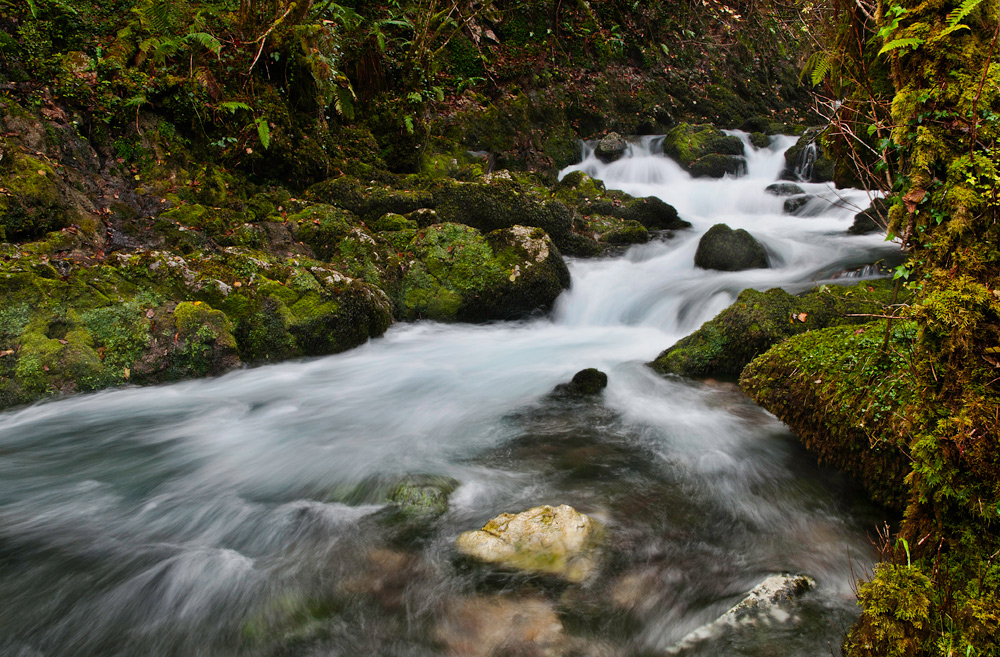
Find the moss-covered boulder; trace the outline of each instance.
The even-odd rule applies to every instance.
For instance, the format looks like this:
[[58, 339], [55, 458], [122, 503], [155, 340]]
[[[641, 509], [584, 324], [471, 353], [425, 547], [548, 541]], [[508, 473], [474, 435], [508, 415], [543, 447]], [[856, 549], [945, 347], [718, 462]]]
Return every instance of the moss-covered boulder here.
[[807, 182], [829, 182], [833, 180], [835, 163], [824, 151], [821, 140], [822, 128], [809, 128], [793, 146], [786, 150], [784, 155], [786, 166], [782, 174], [783, 179], [792, 181], [799, 180]]
[[751, 289], [744, 290], [734, 303], [696, 331], [662, 352], [649, 366], [661, 373], [698, 377], [736, 377], [752, 359], [788, 337], [816, 329], [840, 325], [853, 325], [867, 322], [871, 318], [851, 316], [885, 313], [885, 307], [893, 302], [893, 284], [887, 280], [865, 282], [851, 287], [824, 286], [801, 296], [792, 295], [779, 288], [762, 292]]
[[883, 320], [861, 327], [843, 326], [808, 332], [788, 339], [759, 356], [746, 367], [740, 379], [740, 387], [757, 402], [789, 426], [808, 449], [817, 455], [821, 461], [846, 472], [862, 484], [876, 501], [901, 511], [907, 502], [908, 491], [904, 481], [911, 469], [905, 413], [901, 413], [920, 391], [910, 384], [909, 376], [915, 332], [914, 323], [898, 321], [888, 328]]
[[407, 247], [408, 269], [402, 280], [399, 307], [405, 319], [427, 318], [442, 321], [481, 321], [519, 318], [538, 310], [548, 309], [569, 282], [568, 270], [552, 240], [539, 228], [519, 226], [494, 231], [484, 237], [480, 231], [462, 224], [445, 223], [432, 226], [419, 232]]
[[0, 223], [0, 240], [15, 241], [39, 237], [46, 233], [63, 227], [66, 223], [66, 209], [57, 183], [58, 175], [49, 163], [0, 144]]
[[617, 246], [636, 244], [643, 244], [649, 241], [650, 237], [649, 233], [643, 225], [636, 221], [604, 216], [596, 216], [587, 221], [587, 228], [595, 233], [600, 242]]
[[333, 205], [348, 211], [361, 218], [374, 220], [388, 213], [406, 214], [422, 208], [433, 208], [433, 198], [427, 191], [416, 189], [397, 189], [383, 181], [371, 181], [367, 183], [349, 176], [343, 176], [318, 183], [309, 188], [306, 194], [307, 199], [315, 202]]
[[542, 228], [558, 246], [565, 244], [572, 230], [573, 216], [569, 208], [561, 201], [545, 199], [548, 190], [536, 190], [521, 184], [502, 172], [497, 172], [489, 180], [477, 182], [442, 181], [432, 188], [435, 207], [441, 222], [460, 223], [476, 228], [483, 233], [518, 225]]
[[744, 229], [732, 230], [727, 224], [715, 224], [700, 239], [696, 252], [694, 262], [697, 267], [722, 271], [739, 271], [755, 268], [769, 268], [766, 249]]
[[573, 582], [582, 582], [589, 578], [597, 568], [596, 552], [603, 534], [601, 524], [567, 505], [555, 507], [545, 505], [533, 508], [518, 514], [503, 513], [487, 522], [480, 531], [466, 531], [457, 538], [456, 545], [460, 553], [479, 561], [514, 570], [551, 575]]
[[595, 368], [587, 368], [576, 373], [573, 377], [570, 382], [557, 385], [553, 392], [555, 396], [575, 397], [592, 396], [600, 394], [608, 384], [608, 377], [605, 373]]
[[712, 177], [719, 178], [727, 174], [735, 175], [745, 168], [743, 143], [738, 137], [726, 135], [715, 127], [706, 124], [696, 125], [681, 122], [665, 135], [663, 143], [663, 152], [678, 162], [683, 168], [696, 177]]
[[626, 220], [635, 221], [641, 224], [649, 230], [677, 230], [691, 227], [690, 223], [680, 218], [675, 208], [657, 197], [652, 196], [628, 200], [621, 206], [612, 211], [613, 215]]

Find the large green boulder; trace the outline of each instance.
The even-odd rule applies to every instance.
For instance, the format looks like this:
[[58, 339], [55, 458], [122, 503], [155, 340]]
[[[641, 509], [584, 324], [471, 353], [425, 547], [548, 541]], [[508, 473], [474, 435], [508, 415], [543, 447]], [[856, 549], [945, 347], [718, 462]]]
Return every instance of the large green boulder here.
[[663, 374], [674, 374], [695, 377], [736, 377], [752, 359], [788, 337], [812, 330], [831, 326], [860, 324], [869, 321], [869, 317], [852, 315], [881, 314], [893, 298], [893, 284], [886, 280], [863, 282], [851, 287], [825, 286], [798, 297], [778, 288], [762, 292], [751, 289], [744, 290], [735, 302], [694, 332], [662, 352], [649, 366]]
[[739, 271], [755, 268], [769, 268], [766, 249], [744, 229], [732, 230], [727, 224], [716, 224], [703, 235], [697, 247], [694, 263], [697, 267], [722, 271]]
[[555, 245], [543, 230], [526, 226], [515, 226], [494, 231], [485, 236], [479, 230], [463, 224], [441, 223], [419, 231], [406, 249], [407, 270], [402, 280], [398, 305], [403, 319], [427, 318], [442, 321], [485, 321], [497, 319], [515, 319], [550, 307], [562, 290], [569, 286], [569, 272]]
[[680, 123], [666, 134], [663, 141], [663, 152], [679, 163], [683, 168], [696, 177], [709, 177], [720, 178], [726, 174], [737, 175], [744, 167], [744, 145], [738, 137], [726, 135], [721, 131], [713, 126], [705, 124], [699, 125]]

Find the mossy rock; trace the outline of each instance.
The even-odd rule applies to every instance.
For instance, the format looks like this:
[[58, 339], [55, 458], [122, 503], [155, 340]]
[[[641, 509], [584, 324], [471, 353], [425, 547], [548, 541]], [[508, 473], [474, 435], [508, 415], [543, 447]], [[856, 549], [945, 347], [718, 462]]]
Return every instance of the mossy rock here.
[[749, 137], [751, 145], [758, 149], [768, 148], [771, 142], [771, 138], [763, 132], [752, 132]]
[[546, 200], [547, 190], [534, 190], [513, 180], [510, 176], [494, 174], [491, 179], [483, 182], [469, 182], [443, 181], [432, 188], [437, 214], [442, 222], [461, 223], [476, 228], [484, 233], [517, 225], [522, 225], [542, 228], [556, 244], [560, 245], [571, 232], [573, 214], [565, 204], [556, 200]]
[[[726, 135], [715, 127], [706, 124], [696, 125], [681, 122], [666, 134], [663, 141], [663, 152], [678, 162], [684, 169], [697, 176], [721, 177], [727, 173], [737, 174], [744, 152], [744, 144], [738, 137]], [[695, 165], [700, 160], [701, 164]]]
[[421, 516], [431, 516], [443, 514], [448, 509], [448, 499], [450, 495], [459, 485], [458, 481], [449, 477], [430, 475], [413, 475], [407, 477], [395, 486], [389, 496], [390, 501], [406, 513]]
[[316, 204], [308, 206], [301, 211], [287, 217], [287, 221], [291, 225], [294, 238], [308, 245], [316, 256], [324, 260], [328, 259], [336, 252], [337, 246], [353, 229], [360, 222], [352, 212], [327, 204]]
[[307, 192], [306, 198], [316, 202], [334, 205], [348, 211], [361, 218], [374, 220], [388, 213], [407, 214], [421, 208], [433, 208], [433, 198], [430, 193], [422, 190], [401, 190], [390, 187], [382, 183], [366, 184], [348, 175], [314, 184]]
[[637, 221], [614, 219], [590, 222], [592, 226], [599, 232], [598, 240], [607, 244], [618, 245], [643, 244], [649, 241], [650, 236], [646, 228]]
[[911, 385], [909, 375], [916, 331], [912, 322], [896, 321], [888, 330], [883, 319], [862, 327], [842, 326], [807, 332], [787, 339], [756, 358], [745, 368], [740, 379], [740, 387], [758, 403], [790, 427], [808, 449], [817, 455], [820, 461], [846, 472], [865, 487], [873, 499], [901, 512], [909, 498], [905, 479], [911, 469], [904, 410], [920, 392]]
[[521, 226], [495, 231], [485, 237], [476, 229], [461, 224], [445, 223], [432, 226], [419, 232], [408, 247], [409, 269], [402, 280], [399, 305], [405, 319], [425, 318], [443, 321], [485, 321], [493, 319], [513, 319], [550, 307], [558, 295], [569, 283], [568, 270], [553, 243], [541, 229]]
[[710, 153], [699, 158], [688, 166], [689, 173], [696, 178], [721, 178], [727, 176], [737, 177], [746, 172], [746, 163], [743, 157], [739, 156]]
[[608, 378], [605, 373], [595, 368], [587, 368], [576, 373], [570, 382], [557, 385], [553, 392], [555, 396], [574, 397], [582, 397], [599, 395], [608, 385]]
[[810, 194], [802, 194], [804, 195], [792, 196], [786, 199], [783, 203], [782, 210], [784, 214], [796, 216], [806, 216], [804, 209], [817, 197]]
[[622, 136], [615, 132], [610, 132], [599, 140], [595, 148], [594, 153], [597, 158], [603, 162], [608, 163], [613, 162], [619, 159], [625, 154], [628, 144]]
[[566, 174], [553, 188], [556, 199], [568, 204], [574, 205], [580, 203], [595, 200], [604, 196], [606, 189], [603, 181], [593, 178], [582, 171], [573, 171]]
[[751, 289], [744, 290], [733, 304], [695, 331], [661, 353], [649, 366], [663, 374], [674, 374], [692, 377], [736, 377], [752, 359], [786, 338], [808, 331], [832, 326], [861, 324], [870, 321], [869, 317], [849, 317], [850, 314], [881, 314], [893, 298], [893, 283], [881, 280], [861, 283], [852, 287], [824, 286], [799, 297], [777, 288], [762, 292]]
[[46, 161], [7, 149], [1, 151], [5, 156], [0, 161], [0, 212], [0, 241], [20, 241], [38, 237], [67, 225], [66, 204], [60, 193], [56, 171]]
[[614, 215], [626, 220], [635, 221], [641, 224], [649, 230], [676, 230], [691, 227], [690, 223], [680, 218], [675, 208], [658, 198], [652, 196], [628, 200], [622, 207], [617, 207], [612, 211]]
[[725, 224], [715, 224], [702, 237], [697, 248], [694, 262], [697, 267], [722, 271], [739, 271], [754, 268], [769, 268], [766, 249], [744, 229], [733, 230]]

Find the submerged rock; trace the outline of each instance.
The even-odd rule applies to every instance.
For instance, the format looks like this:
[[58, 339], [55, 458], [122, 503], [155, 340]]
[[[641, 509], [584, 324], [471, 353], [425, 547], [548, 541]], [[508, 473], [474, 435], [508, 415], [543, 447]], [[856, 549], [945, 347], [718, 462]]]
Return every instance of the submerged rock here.
[[796, 216], [804, 216], [807, 214], [803, 211], [817, 196], [807, 194], [789, 197], [783, 202], [783, 213]]
[[569, 383], [560, 384], [553, 390], [554, 394], [562, 396], [590, 396], [599, 394], [606, 387], [608, 382], [608, 378], [606, 374], [594, 368], [588, 368], [576, 373]]
[[743, 229], [732, 230], [727, 224], [716, 224], [705, 233], [699, 242], [695, 257], [695, 266], [705, 269], [724, 271], [739, 271], [747, 269], [769, 267], [766, 250], [752, 235]]
[[403, 511], [419, 515], [439, 515], [447, 511], [449, 495], [460, 485], [458, 481], [449, 477], [430, 475], [413, 475], [407, 477], [396, 486], [390, 494], [389, 499]]
[[565, 654], [568, 649], [562, 623], [552, 602], [539, 597], [486, 596], [461, 598], [450, 601], [445, 608], [435, 632], [435, 638], [445, 647], [447, 654], [465, 657], [490, 657], [494, 655], [523, 655], [554, 657]]
[[782, 606], [815, 587], [815, 581], [807, 575], [771, 575], [753, 589], [738, 603], [716, 620], [693, 631], [668, 650], [668, 654], [677, 654], [690, 648], [703, 641], [716, 637], [741, 625], [750, 624], [758, 621], [769, 622], [783, 622], [789, 620], [790, 616]]
[[596, 570], [596, 549], [602, 534], [602, 528], [598, 522], [567, 505], [555, 507], [547, 505], [533, 508], [518, 514], [503, 513], [486, 523], [481, 530], [463, 532], [455, 542], [459, 552], [476, 560], [515, 570], [552, 575], [573, 582], [583, 582]]
[[606, 163], [612, 162], [621, 158], [624, 154], [627, 148], [627, 143], [623, 137], [615, 132], [611, 132], [600, 139], [594, 151], [597, 158]]
[[764, 190], [766, 193], [781, 197], [788, 196], [793, 196], [805, 194], [805, 190], [800, 186], [791, 182], [779, 182], [768, 185]]

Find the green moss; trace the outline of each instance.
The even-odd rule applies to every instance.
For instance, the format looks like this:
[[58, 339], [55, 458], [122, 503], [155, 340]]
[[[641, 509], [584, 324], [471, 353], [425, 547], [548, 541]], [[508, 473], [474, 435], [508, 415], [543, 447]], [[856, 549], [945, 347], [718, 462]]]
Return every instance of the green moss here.
[[884, 313], [887, 305], [893, 302], [893, 284], [885, 280], [866, 282], [851, 287], [827, 286], [801, 296], [792, 295], [779, 288], [761, 292], [750, 289], [743, 291], [735, 302], [697, 330], [660, 354], [650, 365], [660, 373], [699, 377], [736, 377], [751, 360], [788, 337], [819, 328], [848, 324], [861, 324], [870, 321], [871, 317], [850, 317], [851, 314], [871, 315]]
[[0, 160], [0, 186], [4, 191], [0, 196], [0, 240], [18, 241], [41, 236], [50, 231], [63, 227], [66, 223], [66, 214], [57, 183], [57, 173], [47, 162], [28, 155], [7, 151], [8, 156]]
[[664, 153], [675, 159], [686, 169], [691, 167], [696, 161], [709, 155], [738, 156], [743, 155], [744, 148], [742, 143], [738, 137], [726, 135], [716, 128], [708, 124], [696, 125], [681, 123], [669, 131], [664, 137], [663, 146]]

